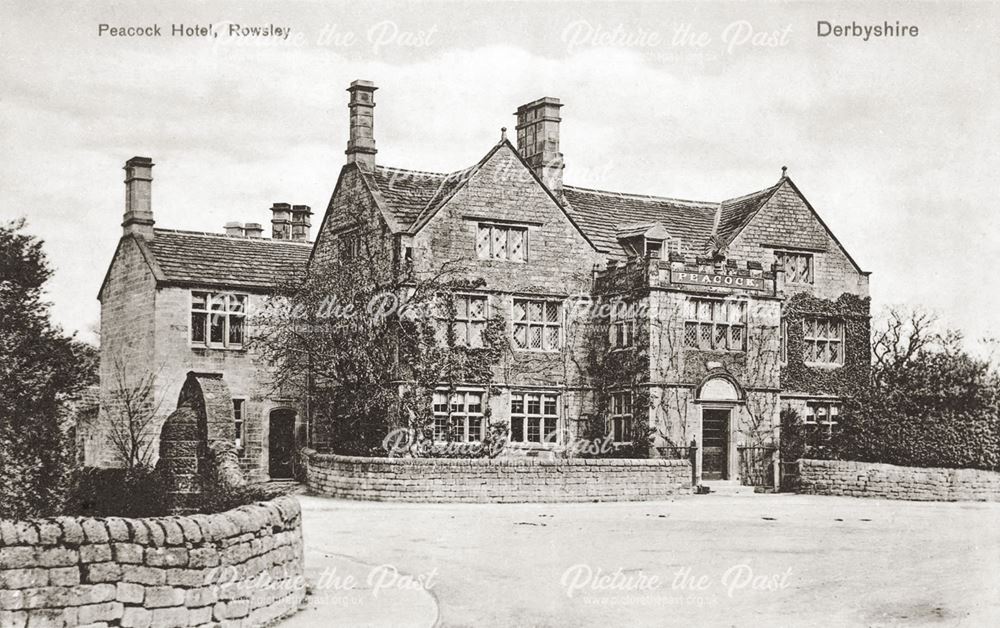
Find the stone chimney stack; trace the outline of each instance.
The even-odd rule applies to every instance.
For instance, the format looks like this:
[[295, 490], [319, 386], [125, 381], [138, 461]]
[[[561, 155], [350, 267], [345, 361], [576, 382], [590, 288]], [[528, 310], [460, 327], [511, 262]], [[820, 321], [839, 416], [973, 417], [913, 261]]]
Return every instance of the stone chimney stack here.
[[560, 150], [559, 125], [561, 120], [559, 111], [562, 106], [558, 98], [545, 97], [519, 107], [516, 112], [517, 120], [516, 130], [518, 151], [535, 173], [552, 192], [559, 196], [562, 189], [562, 177], [564, 166], [563, 156]]
[[365, 170], [370, 171], [374, 170], [376, 149], [373, 128], [374, 92], [377, 88], [372, 82], [364, 80], [354, 80], [347, 90], [350, 94], [349, 106], [350, 116], [349, 139], [346, 152], [347, 158], [347, 163], [356, 163]]
[[125, 210], [122, 226], [124, 235], [135, 234], [148, 239], [152, 239], [154, 222], [151, 204], [151, 187], [152, 179], [151, 170], [154, 165], [151, 158], [136, 156], [128, 160], [125, 164], [124, 169], [126, 173], [125, 184], [126, 189]]
[[287, 203], [276, 203], [271, 206], [272, 216], [272, 239], [277, 240], [286, 240], [291, 239], [291, 205]]
[[259, 223], [246, 223], [244, 227], [244, 233], [246, 237], [259, 239], [263, 237], [263, 226]]
[[243, 225], [239, 222], [232, 221], [225, 223], [224, 228], [225, 234], [228, 236], [243, 236], [244, 232]]
[[311, 208], [306, 205], [293, 205], [291, 208], [291, 239], [297, 241], [308, 241], [311, 224]]

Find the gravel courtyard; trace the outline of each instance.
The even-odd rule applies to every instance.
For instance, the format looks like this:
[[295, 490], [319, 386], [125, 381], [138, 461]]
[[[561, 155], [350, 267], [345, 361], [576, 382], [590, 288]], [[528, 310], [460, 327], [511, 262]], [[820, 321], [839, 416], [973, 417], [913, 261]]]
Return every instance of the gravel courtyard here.
[[442, 505], [363, 503], [302, 496], [307, 567], [314, 589], [309, 608], [287, 622], [286, 626], [681, 626], [853, 626], [914, 625], [969, 626], [1000, 625], [1000, 504], [907, 502], [795, 495], [688, 496], [669, 502], [596, 504]]

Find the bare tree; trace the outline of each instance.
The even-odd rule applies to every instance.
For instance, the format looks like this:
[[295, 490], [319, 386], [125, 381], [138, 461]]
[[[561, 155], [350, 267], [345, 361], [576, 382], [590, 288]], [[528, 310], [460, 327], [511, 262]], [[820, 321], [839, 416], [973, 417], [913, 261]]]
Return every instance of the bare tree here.
[[872, 330], [872, 373], [873, 383], [876, 390], [884, 389], [891, 386], [893, 377], [897, 374], [904, 372], [907, 368], [923, 350], [938, 346], [954, 344], [954, 339], [947, 338], [935, 330], [938, 322], [936, 315], [917, 308], [906, 310], [894, 307], [889, 309], [879, 325]]
[[113, 358], [111, 372], [112, 384], [101, 398], [100, 425], [104, 427], [108, 442], [116, 459], [127, 469], [150, 466], [158, 443], [156, 428], [162, 399], [157, 399], [155, 393], [156, 371], [131, 369], [129, 364], [119, 355]]

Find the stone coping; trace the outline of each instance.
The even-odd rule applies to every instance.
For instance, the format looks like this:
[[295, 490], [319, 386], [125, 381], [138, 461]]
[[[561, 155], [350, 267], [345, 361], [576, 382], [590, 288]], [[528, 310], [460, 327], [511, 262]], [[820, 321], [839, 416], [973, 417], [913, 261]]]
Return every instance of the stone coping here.
[[296, 611], [307, 593], [303, 573], [303, 554], [300, 505], [294, 497], [285, 496], [219, 513], [145, 518], [97, 517], [60, 517], [26, 520], [0, 520], [0, 625], [4, 627], [102, 625], [141, 628], [153, 626], [196, 626], [217, 623], [260, 627]]
[[569, 458], [543, 459], [525, 456], [494, 458], [436, 458], [372, 457], [352, 456], [329, 453], [321, 453], [311, 449], [302, 449], [304, 456], [321, 461], [331, 461], [348, 463], [402, 465], [499, 467], [576, 466], [667, 467], [690, 466], [686, 459], [668, 459], [664, 458], [648, 459], [590, 458]]
[[670, 499], [680, 494], [691, 493], [691, 468], [687, 460], [657, 459], [597, 459], [571, 458], [548, 460], [533, 458], [382, 458], [320, 454], [312, 450], [305, 450], [307, 484], [314, 494], [357, 500], [443, 503], [508, 503], [638, 501]]

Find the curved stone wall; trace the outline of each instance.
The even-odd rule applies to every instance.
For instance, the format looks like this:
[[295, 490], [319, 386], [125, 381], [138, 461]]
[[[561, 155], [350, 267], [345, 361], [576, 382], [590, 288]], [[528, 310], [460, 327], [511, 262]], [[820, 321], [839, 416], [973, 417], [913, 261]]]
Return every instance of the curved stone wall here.
[[576, 459], [542, 460], [528, 458], [482, 459], [368, 458], [316, 453], [312, 450], [305, 450], [307, 481], [311, 491], [321, 495], [361, 500], [423, 502], [570, 502], [660, 500], [691, 492], [691, 467], [686, 460], [648, 459]]
[[893, 465], [850, 461], [801, 459], [798, 463], [799, 483], [798, 492], [803, 493], [927, 501], [1000, 501], [1000, 473], [974, 469], [929, 468], [907, 467]]
[[62, 517], [23, 521], [0, 519], [0, 623], [2, 627], [104, 625], [127, 627], [181, 627], [217, 623], [257, 627], [294, 612], [307, 594], [303, 571], [303, 553], [300, 506], [293, 497], [282, 497], [217, 514], [137, 519]]

